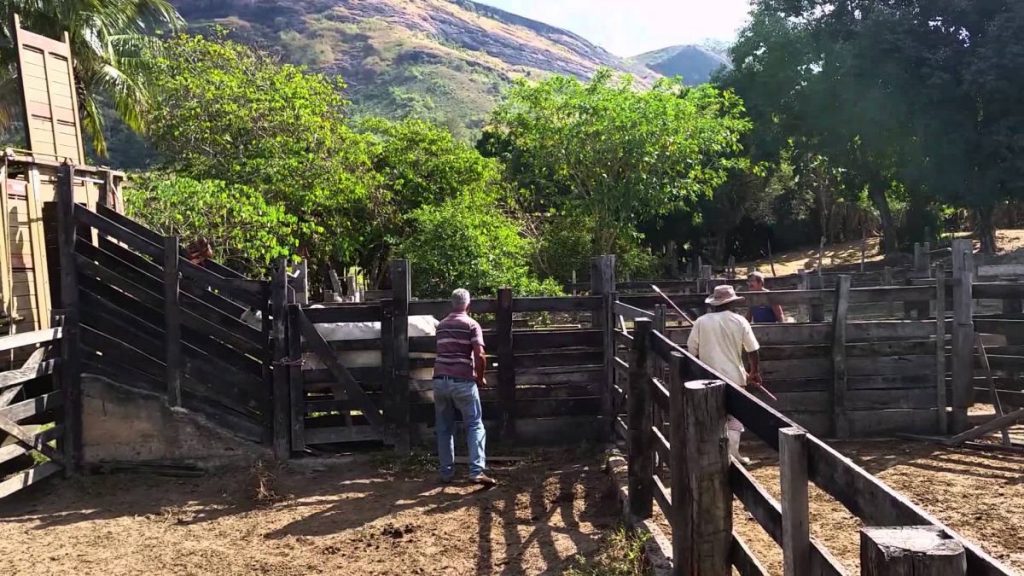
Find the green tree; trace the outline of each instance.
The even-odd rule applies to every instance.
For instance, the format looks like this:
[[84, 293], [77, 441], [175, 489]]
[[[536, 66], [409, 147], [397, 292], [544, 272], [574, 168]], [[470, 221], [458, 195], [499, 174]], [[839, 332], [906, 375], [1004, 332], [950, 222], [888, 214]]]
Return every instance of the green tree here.
[[553, 281], [540, 282], [532, 273], [530, 268], [533, 244], [521, 234], [519, 225], [495, 206], [494, 199], [479, 195], [464, 195], [449, 199], [438, 205], [426, 205], [410, 214], [415, 227], [412, 233], [398, 248], [399, 254], [409, 260], [414, 271], [413, 278], [414, 292], [419, 295], [442, 297], [447, 296], [454, 287], [463, 287], [480, 294], [493, 294], [497, 288], [510, 287], [518, 294], [533, 295], [560, 293], [560, 287]]
[[[143, 131], [150, 98], [147, 82], [147, 59], [159, 51], [159, 43], [153, 35], [163, 31], [180, 29], [184, 23], [168, 0], [54, 0], [50, 1], [4, 0], [0, 2], [0, 14], [8, 24], [13, 14], [19, 14], [23, 27], [36, 33], [58, 39], [68, 31], [75, 64], [74, 68], [78, 100], [82, 115], [84, 131], [91, 136], [94, 150], [101, 156], [107, 155], [102, 101], [108, 102], [132, 130]], [[16, 82], [17, 66], [12, 30], [6, 25], [2, 27], [5, 37], [5, 46], [0, 51], [0, 122], [8, 124], [17, 118], [20, 101]]]
[[413, 214], [417, 209], [427, 206], [436, 206], [456, 197], [483, 198], [503, 201], [508, 195], [499, 164], [495, 160], [483, 158], [476, 149], [453, 137], [451, 132], [421, 120], [390, 121], [382, 118], [367, 118], [357, 123], [357, 130], [369, 138], [373, 170], [381, 179], [372, 192], [372, 200], [365, 205], [365, 217], [358, 218], [364, 223], [358, 263], [375, 278], [381, 279], [386, 272], [393, 246], [403, 243], [413, 231], [415, 225]]
[[588, 83], [565, 77], [553, 77], [536, 84], [519, 82], [495, 112], [480, 145], [487, 154], [500, 157], [505, 162], [509, 178], [528, 194], [523, 206], [530, 213], [555, 212], [590, 219], [595, 223], [591, 254], [609, 253], [635, 242], [635, 222], [680, 206], [691, 207], [725, 181], [730, 168], [742, 165], [740, 138], [750, 127], [739, 97], [708, 86], [689, 89], [677, 81], [664, 80], [650, 90], [637, 90], [627, 79], [617, 79], [606, 69]]
[[153, 81], [157, 101], [149, 116], [150, 139], [166, 168], [199, 180], [217, 180], [250, 187], [263, 195], [269, 204], [282, 206], [299, 220], [300, 249], [317, 262], [351, 261], [359, 251], [363, 224], [354, 218], [354, 210], [368, 201], [376, 179], [371, 166], [367, 139], [351, 130], [345, 115], [347, 102], [341, 96], [342, 83], [291, 65], [281, 65], [270, 56], [235, 42], [183, 35], [165, 43], [163, 55], [155, 61]]
[[297, 218], [286, 213], [284, 206], [269, 204], [260, 193], [250, 187], [213, 180], [199, 181], [190, 178], [158, 173], [132, 175], [132, 184], [125, 196], [126, 213], [165, 235], [179, 235], [187, 242], [203, 236], [210, 240], [217, 259], [254, 276], [264, 276], [274, 258], [292, 255], [296, 244]]

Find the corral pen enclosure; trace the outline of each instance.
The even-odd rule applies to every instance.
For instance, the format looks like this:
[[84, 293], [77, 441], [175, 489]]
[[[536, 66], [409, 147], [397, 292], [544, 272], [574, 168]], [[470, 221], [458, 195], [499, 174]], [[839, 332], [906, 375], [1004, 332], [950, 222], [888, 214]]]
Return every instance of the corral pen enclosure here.
[[[448, 301], [416, 298], [411, 289], [415, 266], [403, 260], [390, 264], [391, 290], [370, 303], [310, 303], [282, 260], [265, 280], [250, 279], [214, 262], [191, 263], [176, 237], [164, 237], [114, 211], [73, 201], [74, 166], [61, 166], [57, 202], [47, 207], [51, 295], [61, 311], [55, 329], [0, 338], [0, 349], [26, 348], [31, 363], [0, 375], [0, 427], [10, 439], [0, 451], [4, 470], [1, 538], [38, 556], [47, 542], [66, 542], [72, 552], [50, 558], [54, 569], [82, 573], [254, 573], [293, 574], [346, 570], [387, 575], [408, 566], [416, 573], [560, 573], [601, 548], [619, 521], [647, 539], [648, 569], [676, 574], [796, 574], [897, 574], [905, 557], [930, 574], [1011, 574], [1024, 567], [1021, 545], [995, 535], [1024, 520], [1020, 477], [1024, 357], [1024, 282], [978, 276], [969, 244], [954, 242], [949, 259], [931, 263], [923, 247], [912, 268], [769, 279], [770, 292], [742, 292], [748, 306], [781, 304], [792, 322], [755, 324], [766, 391], [748, 390], [716, 373], [685, 349], [691, 317], [702, 313], [706, 296], [719, 283], [743, 284], [733, 276], [616, 283], [614, 256], [594, 258], [588, 284], [568, 287], [573, 296], [523, 298], [504, 288], [472, 302], [471, 313], [482, 322], [488, 353], [488, 386], [481, 391], [493, 468], [504, 484], [492, 493], [432, 482], [434, 326], [450, 311]], [[926, 503], [896, 491], [868, 470], [879, 470], [859, 447], [881, 437], [931, 447], [937, 460], [972, 451], [988, 458], [1009, 516], [992, 513], [990, 499], [947, 499], [948, 474], [921, 468], [919, 482], [934, 489]], [[727, 415], [746, 426], [743, 449], [758, 456], [754, 467], [729, 458], [723, 437]], [[98, 534], [126, 540], [123, 552], [100, 553]], [[190, 557], [152, 551], [149, 538], [162, 550], [191, 549]], [[824, 509], [846, 519], [825, 530]], [[59, 470], [74, 479], [36, 486]], [[447, 556], [452, 538], [473, 545]], [[614, 448], [607, 475], [597, 455]]]

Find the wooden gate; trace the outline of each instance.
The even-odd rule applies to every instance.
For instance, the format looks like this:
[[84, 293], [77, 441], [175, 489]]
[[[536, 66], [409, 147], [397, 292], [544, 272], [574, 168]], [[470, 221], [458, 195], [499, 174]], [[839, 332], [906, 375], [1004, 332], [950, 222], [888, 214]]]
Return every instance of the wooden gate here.
[[[289, 392], [290, 448], [294, 451], [301, 451], [312, 445], [358, 442], [394, 442], [385, 425], [385, 401], [382, 393], [386, 373], [383, 367], [348, 368], [337, 353], [381, 350], [381, 340], [391, 335], [390, 322], [382, 322], [383, 307], [379, 305], [349, 306], [342, 308], [304, 308], [298, 304], [290, 304], [287, 310], [287, 353], [276, 362], [275, 372], [281, 380], [287, 376]], [[381, 322], [382, 330], [380, 339], [328, 341], [316, 328], [315, 324], [329, 324], [346, 322]]]
[[73, 469], [80, 439], [78, 421], [79, 409], [77, 375], [69, 371], [66, 377], [59, 377], [66, 365], [62, 362], [64, 329], [58, 316], [55, 320], [55, 328], [17, 334], [0, 338], [0, 352], [9, 354], [17, 349], [29, 353], [28, 359], [17, 368], [0, 373], [0, 499], [11, 495], [60, 471]]

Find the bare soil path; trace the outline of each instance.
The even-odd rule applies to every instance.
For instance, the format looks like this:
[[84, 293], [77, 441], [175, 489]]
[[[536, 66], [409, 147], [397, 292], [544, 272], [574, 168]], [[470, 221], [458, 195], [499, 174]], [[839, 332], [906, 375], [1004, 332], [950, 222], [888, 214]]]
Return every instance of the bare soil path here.
[[539, 452], [518, 465], [495, 471], [502, 485], [489, 491], [467, 484], [439, 485], [426, 466], [396, 466], [364, 458], [303, 462], [277, 471], [271, 487], [281, 498], [266, 506], [254, 502], [253, 474], [249, 469], [231, 470], [198, 478], [169, 478], [147, 475], [108, 475], [53, 482], [18, 499], [0, 504], [0, 554], [4, 559], [3, 574], [150, 575], [262, 574], [275, 576], [317, 574], [414, 575], [469, 574], [560, 574], [579, 558], [595, 556], [618, 523], [618, 509], [610, 481], [602, 470], [600, 454], [570, 451]]

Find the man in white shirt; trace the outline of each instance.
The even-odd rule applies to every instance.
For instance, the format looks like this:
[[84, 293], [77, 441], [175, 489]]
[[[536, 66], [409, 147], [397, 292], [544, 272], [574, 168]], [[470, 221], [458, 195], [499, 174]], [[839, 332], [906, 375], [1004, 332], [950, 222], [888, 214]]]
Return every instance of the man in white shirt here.
[[[713, 310], [697, 319], [690, 333], [687, 344], [689, 352], [733, 383], [742, 386], [760, 387], [762, 380], [760, 372], [758, 351], [760, 346], [747, 319], [733, 310], [737, 303], [745, 300], [737, 295], [732, 285], [716, 286], [714, 294], [705, 301]], [[744, 428], [738, 420], [730, 416], [727, 425], [730, 455], [746, 465], [750, 462], [742, 457], [739, 452], [740, 437]], [[744, 352], [749, 357], [750, 369], [748, 373], [743, 359]]]

